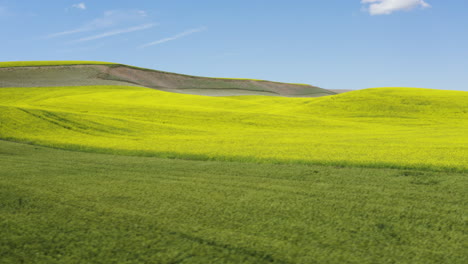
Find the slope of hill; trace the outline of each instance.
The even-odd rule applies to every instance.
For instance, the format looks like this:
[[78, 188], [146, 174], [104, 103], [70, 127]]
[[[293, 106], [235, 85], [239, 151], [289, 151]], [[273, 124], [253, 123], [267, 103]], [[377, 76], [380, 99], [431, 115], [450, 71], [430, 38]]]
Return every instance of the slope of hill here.
[[0, 138], [60, 148], [120, 154], [208, 160], [231, 160], [263, 162], [332, 164], [383, 167], [409, 167], [462, 170], [468, 169], [468, 92], [399, 88], [368, 89], [319, 98], [294, 98], [255, 96], [211, 97], [179, 94], [132, 86], [89, 86], [79, 87], [0, 88]]
[[245, 95], [265, 95], [299, 97], [316, 97], [336, 94], [334, 92], [313, 86], [302, 84], [292, 84], [260, 80], [219, 78], [199, 77], [140, 68], [119, 64], [102, 62], [82, 61], [38, 61], [34, 62], [0, 62], [0, 87], [40, 87], [73, 86], [107, 85], [140, 86], [171, 92], [189, 94], [216, 96]]

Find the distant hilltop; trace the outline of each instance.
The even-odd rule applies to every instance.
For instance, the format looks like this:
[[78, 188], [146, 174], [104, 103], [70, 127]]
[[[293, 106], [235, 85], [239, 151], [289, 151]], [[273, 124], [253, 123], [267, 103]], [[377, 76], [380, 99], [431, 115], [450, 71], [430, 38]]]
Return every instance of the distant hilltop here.
[[23, 62], [0, 62], [0, 87], [47, 87], [104, 85], [137, 86], [146, 87], [169, 92], [210, 96], [258, 95], [294, 97], [319, 97], [341, 93], [305, 84], [296, 84], [276, 82], [263, 80], [223, 78], [200, 77], [141, 68], [122, 64], [104, 62], [84, 61], [25, 61]]

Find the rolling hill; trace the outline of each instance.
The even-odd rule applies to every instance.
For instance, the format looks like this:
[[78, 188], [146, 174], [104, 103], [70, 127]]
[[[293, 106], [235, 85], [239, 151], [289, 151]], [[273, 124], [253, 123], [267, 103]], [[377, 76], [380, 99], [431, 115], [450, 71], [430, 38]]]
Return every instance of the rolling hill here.
[[[251, 80], [204, 78], [147, 70], [124, 65], [96, 62], [0, 62], [0, 235], [0, 263], [7, 263], [308, 263], [466, 263], [466, 193], [468, 166], [468, 92], [409, 88], [382, 88], [351, 91], [329, 96], [330, 92], [310, 86]], [[207, 95], [246, 95], [242, 96], [203, 96], [184, 93]]]
[[230, 160], [259, 162], [300, 163], [385, 167], [410, 167], [461, 170], [468, 169], [468, 92], [402, 88], [368, 89], [319, 98], [297, 98], [257, 96], [212, 97], [171, 93], [135, 86], [74, 86], [70, 87], [17, 87], [0, 89], [0, 139], [32, 143], [41, 145], [74, 150], [132, 155], [208, 160]]
[[242, 79], [217, 78], [199, 77], [140, 68], [121, 64], [87, 61], [37, 61], [33, 62], [0, 62], [0, 87], [45, 87], [68, 86], [110, 85], [137, 86], [146, 87], [176, 93], [217, 96], [246, 95], [264, 95], [298, 97], [316, 97], [336, 94], [334, 92], [310, 85], [300, 84], [292, 84], [260, 80]]

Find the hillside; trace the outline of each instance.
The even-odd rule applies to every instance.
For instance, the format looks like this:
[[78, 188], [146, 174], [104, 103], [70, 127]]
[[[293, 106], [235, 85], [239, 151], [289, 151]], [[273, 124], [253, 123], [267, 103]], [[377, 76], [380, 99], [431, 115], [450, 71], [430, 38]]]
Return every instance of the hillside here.
[[247, 95], [266, 95], [296, 97], [317, 97], [336, 94], [334, 92], [310, 85], [300, 84], [292, 84], [259, 80], [199, 77], [140, 68], [127, 65], [103, 62], [81, 61], [35, 61], [31, 62], [0, 62], [0, 87], [42, 87], [75, 86], [107, 85], [138, 86], [176, 93], [216, 96]]
[[179, 94], [132, 86], [85, 86], [78, 87], [0, 88], [0, 139], [17, 141], [74, 150], [132, 155], [207, 160], [230, 160], [259, 162], [323, 164], [381, 167], [401, 167], [464, 170], [468, 169], [468, 92], [402, 88], [368, 89], [319, 98], [294, 98], [257, 96], [211, 97]]
[[[384, 88], [360, 90], [315, 98], [291, 96], [301, 85], [271, 83], [266, 81], [210, 79], [159, 72], [119, 65], [103, 65], [98, 62], [82, 62], [78, 65], [68, 65], [44, 66], [42, 62], [2, 65], [3, 84], [23, 87], [0, 87], [0, 246], [0, 263], [209, 263], [213, 262], [238, 263], [466, 263], [464, 241], [468, 163], [468, 92], [407, 88]], [[263, 94], [274, 86], [291, 97], [271, 96], [202, 96], [181, 93], [215, 91], [219, 94], [250, 93]], [[253, 85], [259, 90], [206, 88], [211, 85], [228, 84]], [[145, 82], [159, 82], [156, 90], [141, 85]], [[191, 88], [168, 88], [195, 85], [206, 87], [197, 91]]]

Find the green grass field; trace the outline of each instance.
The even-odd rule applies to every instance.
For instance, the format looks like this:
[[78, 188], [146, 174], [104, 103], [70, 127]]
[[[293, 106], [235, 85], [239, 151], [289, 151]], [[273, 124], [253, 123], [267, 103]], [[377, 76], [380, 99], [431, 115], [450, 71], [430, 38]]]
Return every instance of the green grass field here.
[[148, 157], [135, 157], [67, 151], [0, 141], [0, 263], [255, 263], [423, 263], [466, 263], [468, 256], [466, 250], [467, 174], [460, 172], [441, 172], [399, 169], [351, 168], [312, 165], [262, 164], [232, 162], [171, 160]]
[[[259, 96], [213, 97], [172, 93], [136, 86], [0, 87], [0, 263], [333, 263], [466, 263], [468, 192], [468, 92], [408, 88], [389, 88], [369, 89], [316, 98], [298, 98]], [[24, 81], [4, 71], [11, 82]], [[46, 72], [36, 72], [39, 79], [47, 80]], [[189, 80], [194, 87], [203, 79]], [[68, 82], [71, 77], [62, 75], [63, 80], [53, 80]]]
[[212, 97], [176, 94], [138, 87], [106, 86], [78, 87], [0, 88], [0, 138], [9, 140], [59, 148], [83, 151], [119, 154], [205, 160], [342, 165], [373, 167], [420, 168], [439, 170], [468, 170], [468, 92], [399, 88], [370, 89], [319, 98], [291, 98], [256, 96]]

